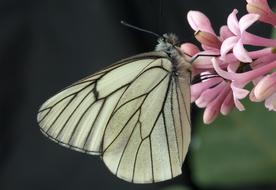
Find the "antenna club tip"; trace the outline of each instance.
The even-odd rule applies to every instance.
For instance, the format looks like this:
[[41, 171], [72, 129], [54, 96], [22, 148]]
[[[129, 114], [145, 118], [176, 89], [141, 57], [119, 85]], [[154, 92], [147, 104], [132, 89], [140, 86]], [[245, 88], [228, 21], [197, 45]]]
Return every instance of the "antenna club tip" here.
[[162, 37], [160, 35], [151, 31], [140, 28], [135, 26], [123, 21], [122, 19], [120, 22], [120, 23], [125, 26], [129, 27], [133, 29], [147, 33], [154, 35], [158, 37]]

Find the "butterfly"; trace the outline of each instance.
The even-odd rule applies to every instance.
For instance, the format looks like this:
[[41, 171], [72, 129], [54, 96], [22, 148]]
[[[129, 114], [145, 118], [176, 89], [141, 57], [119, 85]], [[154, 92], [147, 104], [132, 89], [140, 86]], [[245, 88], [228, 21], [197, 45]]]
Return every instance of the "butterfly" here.
[[155, 51], [136, 55], [120, 61], [67, 87], [49, 99], [40, 107], [37, 118], [41, 131], [48, 137], [59, 144], [72, 149], [94, 155], [99, 155], [109, 170], [118, 177], [124, 180], [135, 183], [153, 183], [171, 179], [181, 174], [181, 168], [188, 150], [191, 134], [190, 105], [191, 64], [186, 60], [180, 50], [177, 37], [173, 34], [164, 34], [159, 40]]

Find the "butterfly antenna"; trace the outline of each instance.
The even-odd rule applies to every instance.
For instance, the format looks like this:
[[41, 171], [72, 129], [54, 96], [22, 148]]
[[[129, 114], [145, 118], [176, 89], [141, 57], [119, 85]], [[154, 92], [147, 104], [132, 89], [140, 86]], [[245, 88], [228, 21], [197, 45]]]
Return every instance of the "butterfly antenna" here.
[[121, 21], [121, 24], [130, 28], [143, 32], [154, 35], [155, 36], [159, 38], [163, 37], [162, 36], [154, 32], [144, 29], [137, 27], [126, 22], [125, 21]]

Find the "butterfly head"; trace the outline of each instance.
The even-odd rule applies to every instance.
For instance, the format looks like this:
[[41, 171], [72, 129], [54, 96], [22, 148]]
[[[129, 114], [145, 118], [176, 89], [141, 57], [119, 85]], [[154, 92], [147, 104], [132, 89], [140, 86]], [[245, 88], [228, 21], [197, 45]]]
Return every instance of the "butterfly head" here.
[[171, 49], [179, 46], [179, 42], [177, 36], [175, 34], [169, 33], [170, 34], [165, 34], [161, 37], [158, 39], [158, 43], [155, 49], [157, 51], [171, 51]]
[[183, 55], [182, 51], [180, 49], [180, 43], [178, 40], [177, 36], [174, 34], [168, 33], [170, 34], [165, 34], [161, 37], [158, 39], [158, 43], [155, 49], [157, 51], [162, 51], [166, 53], [171, 60], [173, 64], [173, 70], [180, 76], [186, 76], [187, 72], [191, 72], [191, 64], [187, 61]]

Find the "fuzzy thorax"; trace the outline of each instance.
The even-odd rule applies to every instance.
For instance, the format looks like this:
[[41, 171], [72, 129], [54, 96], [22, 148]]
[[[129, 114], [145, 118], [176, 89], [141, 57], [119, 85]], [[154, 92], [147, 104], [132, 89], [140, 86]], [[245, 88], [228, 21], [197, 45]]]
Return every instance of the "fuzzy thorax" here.
[[179, 42], [177, 37], [175, 34], [171, 34], [164, 34], [163, 37], [162, 37], [158, 39], [158, 43], [155, 49], [157, 51], [163, 51], [167, 53], [172, 60], [173, 65], [180, 74], [184, 71], [185, 73], [188, 69], [188, 71], [191, 71], [191, 64], [186, 60], [181, 52], [180, 48], [177, 46], [179, 46]]
[[161, 37], [158, 39], [158, 43], [155, 49], [157, 51], [166, 51], [164, 52], [170, 51], [170, 49], [174, 48], [178, 43], [179, 45], [179, 42], [177, 36], [175, 34], [169, 33], [170, 34], [165, 34]]

